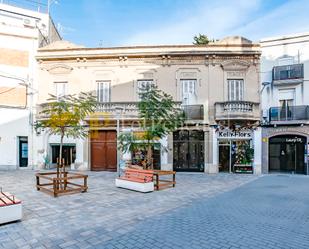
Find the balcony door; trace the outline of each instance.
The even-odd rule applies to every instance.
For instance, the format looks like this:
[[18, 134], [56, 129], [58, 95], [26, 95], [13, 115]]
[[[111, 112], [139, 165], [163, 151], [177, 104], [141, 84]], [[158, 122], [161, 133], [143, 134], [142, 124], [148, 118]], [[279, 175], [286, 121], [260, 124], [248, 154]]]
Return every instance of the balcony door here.
[[196, 84], [197, 80], [195, 79], [183, 79], [179, 81], [181, 81], [182, 89], [182, 101], [184, 105], [192, 105], [196, 104], [197, 99], [196, 90]]
[[111, 98], [111, 82], [109, 81], [97, 81], [97, 101], [100, 102], [110, 102]]
[[286, 90], [279, 90], [279, 99], [280, 111], [279, 116], [280, 114], [280, 120], [292, 120], [293, 118], [293, 106], [295, 105], [294, 101], [295, 91], [294, 89], [290, 89]]
[[228, 100], [231, 101], [243, 101], [244, 99], [244, 80], [242, 79], [228, 79]]

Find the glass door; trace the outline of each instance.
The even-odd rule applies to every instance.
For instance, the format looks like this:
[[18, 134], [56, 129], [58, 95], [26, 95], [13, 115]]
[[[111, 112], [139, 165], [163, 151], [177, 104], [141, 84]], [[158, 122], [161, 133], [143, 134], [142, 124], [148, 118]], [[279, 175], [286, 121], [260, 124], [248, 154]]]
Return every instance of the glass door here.
[[27, 167], [28, 165], [28, 138], [26, 137], [19, 137], [19, 166], [22, 167]]
[[230, 141], [219, 141], [219, 172], [223, 172], [230, 173], [231, 163], [231, 156], [230, 158], [231, 150], [231, 146]]
[[197, 130], [182, 130], [174, 132], [173, 137], [173, 166], [175, 171], [197, 171], [201, 172], [204, 171], [204, 132]]

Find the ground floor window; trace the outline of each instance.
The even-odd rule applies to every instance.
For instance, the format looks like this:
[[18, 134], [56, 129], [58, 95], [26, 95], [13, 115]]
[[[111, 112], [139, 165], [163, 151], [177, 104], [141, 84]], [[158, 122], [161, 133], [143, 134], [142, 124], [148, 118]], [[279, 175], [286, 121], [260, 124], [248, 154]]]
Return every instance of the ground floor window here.
[[276, 136], [269, 139], [269, 171], [305, 174], [306, 162], [305, 164], [306, 154], [306, 138], [301, 136], [295, 135], [279, 135], [281, 136]]
[[[147, 150], [139, 149], [132, 152], [132, 164], [135, 165], [144, 166], [144, 163], [147, 157]], [[153, 168], [159, 170], [161, 169], [161, 148], [160, 144], [156, 144], [152, 146], [153, 165]]]
[[[62, 150], [62, 158], [64, 159], [65, 165], [69, 166], [70, 165], [75, 162], [76, 156], [76, 145], [63, 145]], [[57, 161], [59, 157], [60, 147], [59, 143], [55, 145], [51, 145], [52, 155], [52, 164], [57, 164]]]
[[254, 152], [252, 142], [253, 141], [248, 139], [244, 140], [240, 139], [239, 140], [223, 139], [219, 139], [219, 172], [238, 173], [253, 173], [253, 167], [252, 167]]

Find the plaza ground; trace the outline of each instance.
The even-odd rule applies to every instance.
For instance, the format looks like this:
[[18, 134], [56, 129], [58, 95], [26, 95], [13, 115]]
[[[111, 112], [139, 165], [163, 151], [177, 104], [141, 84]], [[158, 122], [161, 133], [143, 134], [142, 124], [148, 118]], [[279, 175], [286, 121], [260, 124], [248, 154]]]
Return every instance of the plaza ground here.
[[0, 186], [4, 187], [6, 191], [16, 194], [18, 198], [23, 199], [24, 211], [24, 217], [22, 222], [8, 224], [0, 227], [0, 248], [204, 248], [308, 248], [309, 240], [309, 177], [293, 175], [268, 175], [264, 176], [221, 174], [214, 175], [200, 174], [178, 173], [176, 188], [145, 194], [114, 188], [114, 180], [117, 174], [105, 172], [89, 172], [89, 193], [65, 196], [54, 198], [41, 192], [36, 191], [35, 184], [34, 171], [0, 171]]

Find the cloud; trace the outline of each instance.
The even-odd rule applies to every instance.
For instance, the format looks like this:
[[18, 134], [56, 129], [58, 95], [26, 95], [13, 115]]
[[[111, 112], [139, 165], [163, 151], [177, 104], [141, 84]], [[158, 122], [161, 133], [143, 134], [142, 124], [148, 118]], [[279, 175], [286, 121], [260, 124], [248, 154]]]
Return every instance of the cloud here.
[[308, 13], [309, 9], [309, 0], [291, 0], [279, 6], [279, 7], [274, 9], [270, 12], [268, 14], [264, 15], [257, 19], [252, 21], [245, 25], [234, 30], [236, 33], [247, 36], [257, 41], [263, 38], [271, 36], [276, 36], [289, 34], [309, 31], [309, 17]]
[[176, 44], [191, 43], [194, 35], [201, 33], [207, 34], [211, 38], [219, 38], [226, 35], [226, 33], [238, 28], [240, 26], [247, 22], [250, 17], [261, 7], [261, 0], [236, 0], [232, 1], [228, 0], [211, 1], [202, 1], [196, 8], [191, 10], [190, 12], [186, 11], [183, 17], [178, 17], [171, 23], [163, 25], [162, 24], [154, 30], [138, 32], [130, 37], [124, 42], [126, 45], [141, 44]]
[[292, 0], [268, 2], [265, 0], [236, 0], [232, 1], [228, 0], [219, 0], [210, 2], [203, 1], [197, 6], [189, 11], [186, 10], [185, 15], [181, 17], [174, 18], [172, 22], [163, 24], [161, 22], [156, 29], [137, 32], [124, 41], [124, 45], [159, 44], [192, 44], [193, 36], [199, 33], [203, 33], [207, 35], [211, 38], [221, 38], [225, 36], [236, 35], [241, 35], [247, 37], [248, 39], [257, 41], [268, 36], [281, 35], [309, 31], [309, 15], [308, 17], [309, 4], [309, 0]]

